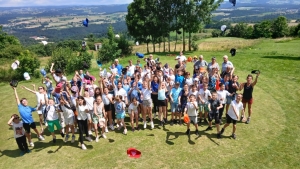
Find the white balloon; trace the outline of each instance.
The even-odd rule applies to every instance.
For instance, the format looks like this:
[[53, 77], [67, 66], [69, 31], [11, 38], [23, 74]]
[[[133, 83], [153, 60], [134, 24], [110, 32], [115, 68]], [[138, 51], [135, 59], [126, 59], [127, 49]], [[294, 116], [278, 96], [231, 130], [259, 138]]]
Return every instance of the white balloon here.
[[23, 75], [25, 79], [26, 80], [30, 80], [30, 77], [28, 72], [25, 72]]
[[225, 30], [227, 26], [226, 25], [222, 25], [221, 27], [221, 31], [224, 31]]
[[19, 66], [19, 61], [17, 59], [13, 64], [12, 62], [11, 68], [14, 70], [18, 68]]

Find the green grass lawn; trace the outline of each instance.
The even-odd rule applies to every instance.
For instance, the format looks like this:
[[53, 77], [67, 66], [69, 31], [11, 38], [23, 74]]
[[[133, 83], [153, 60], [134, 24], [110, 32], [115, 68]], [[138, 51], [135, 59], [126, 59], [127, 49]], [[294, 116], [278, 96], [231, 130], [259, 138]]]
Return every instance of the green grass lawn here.
[[[229, 58], [236, 68], [236, 74], [240, 77], [238, 81], [243, 82], [252, 69], [259, 69], [261, 73], [254, 91], [254, 100], [251, 124], [237, 123], [237, 140], [230, 139], [232, 126], [228, 127], [224, 133], [224, 137], [220, 140], [215, 137], [216, 130], [205, 132], [207, 125], [200, 126], [200, 136], [196, 137], [193, 133], [189, 139], [185, 134], [186, 126], [168, 125], [163, 128], [157, 126], [158, 121], [156, 121], [154, 130], [147, 129], [132, 133], [130, 129], [126, 136], [119, 131], [109, 132], [106, 140], [100, 139], [99, 143], [93, 142], [86, 142], [88, 150], [84, 151], [78, 146], [78, 142], [64, 144], [59, 134], [56, 145], [51, 144], [51, 135], [47, 132], [45, 141], [38, 141], [35, 134], [33, 134], [34, 147], [31, 153], [19, 158], [19, 151], [13, 136], [13, 132], [6, 124], [11, 114], [18, 113], [14, 98], [13, 91], [8, 84], [0, 83], [0, 98], [2, 105], [0, 113], [0, 157], [1, 168], [47, 168], [216, 168], [299, 168], [300, 164], [298, 159], [300, 155], [299, 115], [300, 87], [300, 56], [299, 52], [300, 40], [282, 41], [263, 39], [253, 46], [236, 50], [238, 55]], [[230, 51], [223, 51], [187, 52], [186, 55], [204, 55], [205, 60], [210, 61], [211, 56], [216, 56], [218, 63], [222, 64], [222, 56]], [[131, 159], [125, 154], [128, 147], [134, 147], [142, 151], [142, 157], [138, 159]], [[19, 97], [28, 97], [30, 105], [35, 106], [36, 100], [34, 96], [18, 87]], [[174, 58], [161, 53], [153, 56], [158, 57], [164, 63], [175, 64]], [[30, 82], [21, 81], [19, 85], [29, 86], [33, 83], [38, 84], [41, 80], [34, 80]], [[97, 76], [98, 73], [95, 60], [93, 60], [92, 73]], [[126, 64], [129, 59], [137, 60], [133, 55], [132, 57], [120, 59], [122, 64]], [[192, 64], [188, 62], [188, 70], [192, 70]], [[33, 113], [37, 122], [37, 113]], [[128, 116], [126, 119], [128, 124]]]

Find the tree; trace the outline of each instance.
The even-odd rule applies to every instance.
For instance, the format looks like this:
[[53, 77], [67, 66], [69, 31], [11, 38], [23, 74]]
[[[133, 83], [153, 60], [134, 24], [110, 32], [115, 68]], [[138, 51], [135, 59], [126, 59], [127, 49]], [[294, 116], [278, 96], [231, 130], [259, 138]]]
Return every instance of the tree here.
[[229, 36], [236, 37], [247, 38], [251, 38], [252, 36], [253, 31], [253, 27], [251, 26], [246, 25], [248, 24], [243, 23], [239, 23], [236, 25], [231, 27], [230, 31], [228, 35]]
[[273, 33], [272, 36], [274, 38], [278, 38], [283, 37], [287, 35], [288, 35], [288, 26], [286, 17], [282, 16], [279, 16], [278, 18], [274, 20], [272, 25], [271, 28]]
[[106, 63], [115, 59], [120, 56], [121, 52], [121, 51], [118, 47], [118, 43], [115, 42], [115, 36], [114, 31], [112, 26], [109, 26], [107, 34], [108, 38], [103, 41], [102, 43], [102, 47], [100, 49], [98, 53], [98, 60], [100, 60], [104, 63]]
[[265, 21], [261, 21], [263, 22], [254, 25], [253, 28], [253, 38], [260, 38], [262, 37], [267, 38], [271, 38], [272, 36], [272, 29], [271, 31], [272, 22], [267, 20]]
[[35, 76], [33, 77], [38, 77], [40, 73], [35, 71], [37, 70], [35, 69], [39, 68], [40, 64], [40, 62], [30, 51], [26, 50], [24, 51], [23, 51], [17, 59], [19, 60], [20, 64], [18, 69], [16, 69], [17, 73], [16, 75], [18, 79], [23, 79], [23, 73], [28, 72], [29, 74]]
[[131, 54], [133, 49], [132, 46], [134, 44], [132, 44], [127, 40], [125, 35], [120, 34], [120, 37], [119, 38], [115, 38], [115, 40], [118, 44], [118, 48], [121, 50], [121, 54], [124, 55], [129, 55]]

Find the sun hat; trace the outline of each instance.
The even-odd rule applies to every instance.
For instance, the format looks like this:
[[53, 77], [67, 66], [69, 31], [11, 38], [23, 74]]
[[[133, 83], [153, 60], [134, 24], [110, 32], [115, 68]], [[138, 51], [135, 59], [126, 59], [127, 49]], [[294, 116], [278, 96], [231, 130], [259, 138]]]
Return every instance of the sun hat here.
[[16, 61], [12, 63], [11, 68], [14, 70], [18, 68], [20, 63], [17, 59]]
[[45, 77], [47, 73], [46, 72], [44, 69], [41, 69], [40, 72], [43, 76], [44, 77]]
[[131, 158], [140, 158], [141, 156], [141, 152], [138, 150], [134, 148], [128, 148], [127, 151], [127, 155]]

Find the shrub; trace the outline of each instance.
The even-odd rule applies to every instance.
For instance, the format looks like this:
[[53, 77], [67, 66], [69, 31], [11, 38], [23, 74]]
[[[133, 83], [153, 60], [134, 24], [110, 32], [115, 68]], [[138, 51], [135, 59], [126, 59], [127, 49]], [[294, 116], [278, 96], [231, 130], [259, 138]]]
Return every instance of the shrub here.
[[32, 53], [27, 50], [25, 50], [25, 51], [21, 53], [19, 57], [17, 59], [19, 60], [20, 64], [18, 69], [16, 69], [16, 75], [15, 77], [20, 80], [23, 79], [23, 74], [24, 72], [28, 72], [30, 75], [34, 77], [35, 76], [35, 72], [40, 66], [40, 62], [37, 57], [35, 57]]

